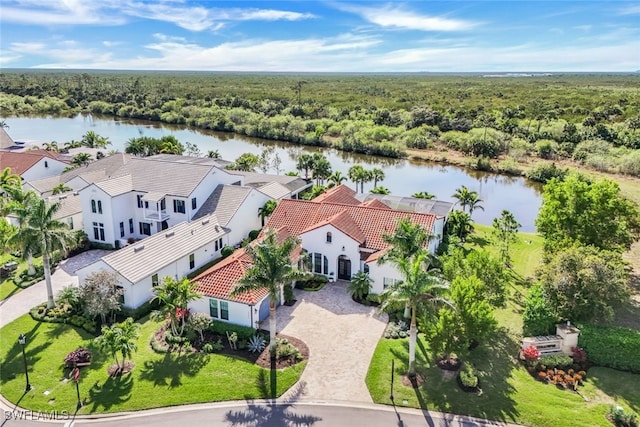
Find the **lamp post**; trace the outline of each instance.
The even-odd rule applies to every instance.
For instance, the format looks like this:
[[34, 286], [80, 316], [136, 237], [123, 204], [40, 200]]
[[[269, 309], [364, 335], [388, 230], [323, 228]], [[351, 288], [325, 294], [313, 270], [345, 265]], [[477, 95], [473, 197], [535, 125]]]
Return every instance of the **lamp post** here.
[[18, 341], [22, 348], [22, 352], [25, 369], [26, 383], [26, 387], [25, 392], [27, 392], [31, 390], [31, 386], [29, 380], [28, 373], [28, 369], [26, 355], [25, 353], [26, 337], [24, 334], [20, 334]]

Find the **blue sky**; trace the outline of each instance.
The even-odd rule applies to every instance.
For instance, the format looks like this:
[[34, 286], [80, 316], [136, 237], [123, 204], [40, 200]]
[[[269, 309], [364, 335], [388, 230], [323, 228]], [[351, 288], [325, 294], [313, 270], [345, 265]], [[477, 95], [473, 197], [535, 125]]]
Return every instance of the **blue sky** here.
[[640, 69], [640, 2], [612, 1], [417, 1], [395, 2], [367, 1], [271, 1], [155, 0], [3, 0], [0, 9], [0, 68], [69, 68], [94, 69], [328, 72], [411, 72], [540, 71], [634, 71]]

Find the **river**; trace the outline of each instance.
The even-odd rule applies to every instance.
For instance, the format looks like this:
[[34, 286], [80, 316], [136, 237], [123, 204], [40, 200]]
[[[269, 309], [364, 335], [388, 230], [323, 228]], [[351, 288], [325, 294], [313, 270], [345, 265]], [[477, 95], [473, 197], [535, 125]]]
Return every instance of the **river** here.
[[[80, 140], [89, 129], [110, 140], [112, 149], [123, 151], [126, 141], [134, 137], [145, 136], [157, 138], [167, 135], [174, 135], [181, 143], [190, 142], [196, 144], [204, 155], [209, 150], [218, 150], [224, 159], [233, 160], [243, 153], [248, 152], [259, 154], [265, 147], [274, 147], [282, 161], [281, 168], [284, 172], [295, 170], [295, 158], [301, 152], [313, 152], [322, 151], [331, 163], [334, 171], [338, 170], [346, 174], [351, 165], [358, 163], [367, 168], [379, 167], [384, 170], [386, 177], [379, 185], [388, 188], [393, 195], [408, 196], [420, 191], [426, 191], [434, 194], [441, 200], [456, 201], [451, 196], [462, 184], [479, 193], [484, 211], [477, 209], [473, 214], [473, 220], [488, 225], [505, 209], [511, 211], [522, 226], [520, 231], [535, 232], [534, 221], [541, 203], [540, 186], [522, 178], [475, 171], [453, 166], [347, 153], [338, 150], [306, 147], [242, 136], [152, 122], [83, 115], [72, 117], [10, 117], [5, 119], [10, 128], [6, 130], [14, 140], [38, 143], [57, 141], [60, 146], [71, 140]], [[364, 191], [372, 189], [373, 183], [367, 183]], [[346, 185], [355, 186], [347, 180]]]

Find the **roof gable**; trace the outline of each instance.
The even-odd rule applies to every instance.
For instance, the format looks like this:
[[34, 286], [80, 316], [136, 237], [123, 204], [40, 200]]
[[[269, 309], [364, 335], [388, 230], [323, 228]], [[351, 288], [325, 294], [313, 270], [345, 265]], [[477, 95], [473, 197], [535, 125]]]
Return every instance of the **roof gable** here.
[[313, 201], [319, 203], [325, 202], [330, 203], [336, 203], [352, 205], [357, 205], [361, 203], [358, 199], [353, 196], [357, 193], [354, 190], [342, 184], [328, 190], [324, 193], [316, 197]]
[[218, 186], [201, 206], [194, 218], [197, 219], [214, 212], [222, 225], [226, 226], [233, 217], [239, 210], [248, 196], [250, 195], [253, 189], [248, 187], [233, 185], [218, 185]]
[[4, 170], [7, 166], [11, 169], [11, 173], [18, 175], [22, 175], [44, 158], [52, 159], [58, 161], [57, 157], [44, 150], [31, 150], [23, 152], [0, 151], [0, 170]]

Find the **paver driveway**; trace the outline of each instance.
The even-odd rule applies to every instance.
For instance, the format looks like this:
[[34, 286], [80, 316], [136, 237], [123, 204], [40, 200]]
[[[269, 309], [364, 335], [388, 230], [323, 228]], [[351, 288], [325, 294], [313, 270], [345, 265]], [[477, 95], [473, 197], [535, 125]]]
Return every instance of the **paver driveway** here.
[[277, 312], [277, 324], [278, 332], [301, 339], [308, 345], [310, 354], [308, 363], [301, 377], [299, 390], [302, 395], [297, 399], [310, 400], [336, 400], [373, 402], [365, 384], [365, 378], [372, 355], [386, 325], [387, 318], [385, 314], [379, 314], [376, 308], [363, 306], [354, 302], [346, 291], [348, 283], [339, 281], [325, 286], [322, 290], [315, 292], [295, 290], [297, 302], [293, 307], [281, 306]]

